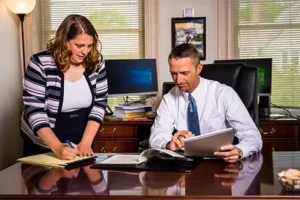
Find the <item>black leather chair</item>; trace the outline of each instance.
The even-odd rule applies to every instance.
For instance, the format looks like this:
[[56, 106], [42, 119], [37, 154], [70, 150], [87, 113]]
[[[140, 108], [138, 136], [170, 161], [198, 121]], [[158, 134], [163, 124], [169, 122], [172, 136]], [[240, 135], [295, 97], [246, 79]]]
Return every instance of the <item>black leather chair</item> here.
[[[244, 104], [253, 120], [258, 127], [259, 118], [258, 117], [257, 97], [258, 93], [258, 75], [257, 68], [253, 67], [247, 66], [241, 63], [234, 63], [230, 64], [208, 64], [204, 65], [200, 76], [207, 79], [219, 81], [219, 82], [227, 85], [233, 88], [239, 96]], [[175, 86], [174, 82], [163, 82], [163, 94], [169, 93], [170, 88], [171, 89]], [[139, 152], [143, 151], [143, 150], [148, 148], [149, 142], [148, 138], [139, 143]], [[238, 140], [235, 136], [233, 144], [238, 144]]]
[[[218, 81], [229, 86], [233, 88], [239, 96], [244, 104], [253, 120], [257, 126], [259, 121], [258, 116], [257, 100], [258, 88], [258, 75], [257, 68], [253, 67], [247, 66], [241, 63], [235, 63], [233, 64], [208, 64], [204, 65], [200, 76], [204, 78]], [[170, 89], [174, 87], [175, 84], [172, 82], [163, 82], [163, 94], [166, 94]]]

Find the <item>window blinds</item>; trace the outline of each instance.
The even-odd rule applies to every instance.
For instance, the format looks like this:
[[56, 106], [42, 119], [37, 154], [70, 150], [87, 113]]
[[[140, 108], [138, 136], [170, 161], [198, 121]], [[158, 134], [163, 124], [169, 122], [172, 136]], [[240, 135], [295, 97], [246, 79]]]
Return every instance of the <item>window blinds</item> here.
[[[96, 29], [99, 35], [99, 39], [102, 45], [98, 45], [105, 59], [126, 59], [145, 58], [144, 34], [144, 0], [38, 0], [36, 6], [36, 13], [34, 21], [35, 51], [45, 49], [48, 40], [55, 35], [57, 29], [66, 16], [73, 14], [79, 14], [87, 17], [92, 23]], [[113, 97], [108, 100], [110, 107], [113, 109], [116, 104], [124, 102], [123, 97]], [[140, 100], [145, 98], [145, 96], [130, 96], [129, 100]], [[123, 70], [120, 66], [120, 72]]]
[[271, 102], [276, 105], [288, 107], [300, 107], [300, 67], [299, 63], [300, 49], [300, 0], [234, 0], [233, 7], [234, 17], [233, 21], [234, 39], [234, 58], [273, 58], [272, 75], [272, 87]]

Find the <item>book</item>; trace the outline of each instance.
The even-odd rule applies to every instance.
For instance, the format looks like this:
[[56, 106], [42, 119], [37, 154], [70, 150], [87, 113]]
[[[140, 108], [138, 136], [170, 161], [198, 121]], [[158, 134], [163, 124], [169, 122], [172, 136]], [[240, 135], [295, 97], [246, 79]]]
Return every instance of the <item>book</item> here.
[[184, 139], [184, 155], [190, 157], [207, 157], [214, 156], [214, 152], [219, 151], [221, 147], [225, 145], [232, 144], [234, 137], [234, 133], [233, 128], [228, 128], [226, 129], [217, 131], [205, 134]]
[[164, 171], [187, 172], [191, 172], [197, 165], [200, 161], [195, 161], [180, 154], [176, 152], [169, 150], [165, 149], [161, 149], [155, 148], [157, 149], [148, 149], [144, 150], [141, 154], [116, 154], [111, 156], [106, 159], [100, 161], [96, 161], [90, 168], [109, 169], [114, 169], [112, 170], [121, 169], [136, 169], [141, 170], [160, 171]]
[[133, 109], [125, 109], [121, 107], [116, 106], [115, 109], [115, 111], [119, 111], [118, 112], [123, 114], [136, 113], [141, 113], [150, 112], [152, 111], [152, 107], [141, 108]]
[[98, 156], [82, 157], [77, 156], [72, 160], [62, 160], [57, 157], [54, 153], [50, 152], [49, 153], [39, 154], [25, 157], [17, 159], [17, 161], [29, 164], [39, 165], [41, 166], [55, 168], [64, 168], [71, 164], [74, 164], [83, 161], [96, 158]]
[[120, 110], [130, 112], [136, 112], [142, 110], [140, 109], [147, 110], [152, 109], [152, 106], [150, 105], [143, 104], [139, 105], [121, 105], [115, 106], [116, 111], [117, 110]]
[[119, 118], [123, 118], [127, 119], [132, 118], [137, 118], [146, 117], [150, 115], [152, 113], [150, 112], [143, 112], [137, 113], [139, 112], [129, 113], [121, 113], [117, 110], [115, 110], [114, 115]]

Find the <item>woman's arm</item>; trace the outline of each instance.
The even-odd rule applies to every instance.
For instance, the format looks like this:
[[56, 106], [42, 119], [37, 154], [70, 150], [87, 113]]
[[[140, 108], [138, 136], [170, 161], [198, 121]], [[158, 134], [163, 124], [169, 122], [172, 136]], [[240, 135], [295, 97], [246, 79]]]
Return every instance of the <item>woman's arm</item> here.
[[102, 124], [105, 113], [105, 109], [107, 105], [107, 93], [108, 89], [107, 82], [105, 66], [103, 59], [101, 59], [102, 61], [100, 64], [98, 71], [96, 73], [97, 78], [96, 79], [96, 86], [94, 98], [94, 103], [92, 107], [92, 109], [88, 117], [88, 122], [85, 129], [82, 140], [81, 141], [78, 145], [77, 147], [79, 151], [79, 156], [88, 156], [93, 155], [93, 152], [91, 148], [92, 143], [97, 132], [101, 124]]
[[97, 122], [93, 121], [88, 121], [87, 125], [84, 132], [81, 142], [77, 145], [77, 148], [79, 152], [78, 155], [81, 156], [91, 156], [94, 154], [92, 149], [91, 146], [95, 136], [100, 126], [101, 125]]
[[44, 68], [37, 55], [33, 55], [31, 58], [26, 71], [23, 84], [23, 101], [25, 106], [24, 110], [24, 114], [28, 121], [31, 127], [32, 131], [38, 135], [50, 149], [54, 151], [59, 158], [64, 159], [71, 159], [76, 156], [77, 150], [73, 150], [61, 143], [55, 135], [50, 127], [48, 116], [46, 112], [45, 96], [46, 90], [47, 80]]

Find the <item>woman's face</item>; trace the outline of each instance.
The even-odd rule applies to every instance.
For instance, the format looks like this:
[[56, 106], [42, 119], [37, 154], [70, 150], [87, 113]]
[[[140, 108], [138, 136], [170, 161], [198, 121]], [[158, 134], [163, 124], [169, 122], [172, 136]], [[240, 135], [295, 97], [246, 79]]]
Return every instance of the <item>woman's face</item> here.
[[71, 61], [73, 64], [77, 64], [77, 65], [82, 63], [88, 54], [91, 50], [93, 46], [93, 37], [84, 33], [83, 34], [77, 35], [75, 38], [68, 41], [67, 40], [67, 45], [68, 49], [72, 51]]

